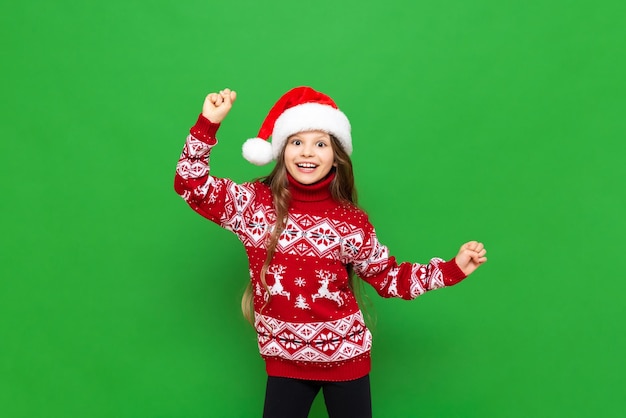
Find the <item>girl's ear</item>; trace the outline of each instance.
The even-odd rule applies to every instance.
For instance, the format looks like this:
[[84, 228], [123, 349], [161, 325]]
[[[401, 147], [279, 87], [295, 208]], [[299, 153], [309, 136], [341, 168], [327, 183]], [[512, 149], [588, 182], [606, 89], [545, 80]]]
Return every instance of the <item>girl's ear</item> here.
[[338, 164], [336, 158], [333, 163], [333, 167], [338, 167]]

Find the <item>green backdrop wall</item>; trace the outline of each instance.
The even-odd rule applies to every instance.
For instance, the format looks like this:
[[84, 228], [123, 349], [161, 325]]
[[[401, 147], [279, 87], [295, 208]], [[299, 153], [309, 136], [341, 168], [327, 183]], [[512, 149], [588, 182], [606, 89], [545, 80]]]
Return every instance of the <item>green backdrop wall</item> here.
[[[434, 256], [453, 257], [461, 243], [474, 238], [485, 242], [491, 260], [461, 285], [427, 294], [412, 302], [381, 299], [372, 294], [375, 315], [372, 385], [376, 417], [622, 417], [626, 408], [624, 274], [625, 85], [626, 3], [619, 1], [329, 1], [131, 1], [89, 2], [35, 0], [2, 4], [0, 33], [4, 46], [2, 51], [0, 293], [0, 415], [9, 418], [59, 417], [169, 418], [261, 416], [265, 379], [253, 332], [239, 314], [239, 300], [248, 273], [244, 253], [235, 237], [193, 213], [173, 191], [174, 168], [184, 141], [207, 92], [229, 87], [239, 91], [238, 101], [222, 128], [212, 162], [213, 173], [242, 181], [262, 175], [269, 169], [250, 166], [240, 155], [241, 143], [256, 134], [263, 117], [280, 94], [296, 85], [310, 85], [333, 96], [353, 123], [355, 172], [362, 205], [369, 213], [382, 241], [402, 260], [425, 261]], [[322, 401], [317, 399], [310, 416], [325, 417]]]

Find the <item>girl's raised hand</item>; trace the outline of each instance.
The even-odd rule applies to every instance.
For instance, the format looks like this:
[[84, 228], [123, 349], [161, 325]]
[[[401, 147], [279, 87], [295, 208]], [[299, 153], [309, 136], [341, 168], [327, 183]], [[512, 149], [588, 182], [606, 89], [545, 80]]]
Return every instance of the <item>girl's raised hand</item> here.
[[229, 89], [225, 89], [217, 93], [211, 93], [206, 96], [203, 107], [202, 114], [205, 118], [214, 123], [221, 123], [232, 107], [232, 105], [236, 99], [237, 93]]
[[471, 241], [462, 245], [455, 259], [456, 263], [466, 276], [473, 272], [481, 265], [487, 261], [486, 254], [486, 250], [481, 242]]

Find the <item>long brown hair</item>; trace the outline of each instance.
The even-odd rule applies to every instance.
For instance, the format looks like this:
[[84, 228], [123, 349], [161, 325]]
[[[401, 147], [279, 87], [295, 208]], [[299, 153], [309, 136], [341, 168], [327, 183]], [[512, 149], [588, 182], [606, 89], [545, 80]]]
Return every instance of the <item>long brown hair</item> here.
[[[259, 180], [270, 187], [273, 198], [274, 207], [276, 212], [276, 223], [268, 239], [267, 252], [267, 257], [261, 270], [260, 279], [268, 297], [260, 311], [260, 314], [268, 303], [271, 296], [266, 281], [266, 274], [272, 259], [275, 254], [280, 235], [286, 224], [291, 195], [288, 189], [287, 171], [284, 161], [284, 155], [285, 147], [283, 147], [276, 161], [275, 167], [269, 175]], [[349, 155], [344, 151], [338, 139], [330, 135], [332, 148], [334, 153], [335, 169], [336, 174], [329, 187], [332, 198], [339, 203], [357, 206], [357, 193], [354, 181], [353, 165]], [[249, 323], [254, 324], [253, 292], [251, 281], [249, 282], [242, 297], [241, 307], [244, 316]], [[349, 285], [358, 301], [366, 297], [362, 289], [361, 280], [355, 280], [352, 265], [346, 265], [349, 277]]]

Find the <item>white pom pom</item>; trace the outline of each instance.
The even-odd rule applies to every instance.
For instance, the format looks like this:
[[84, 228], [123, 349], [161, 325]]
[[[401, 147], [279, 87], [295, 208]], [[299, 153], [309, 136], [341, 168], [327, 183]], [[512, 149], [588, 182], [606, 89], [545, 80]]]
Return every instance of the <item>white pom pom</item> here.
[[258, 137], [249, 139], [243, 144], [242, 150], [242, 154], [244, 158], [253, 164], [260, 166], [270, 163], [273, 159], [271, 143]]

